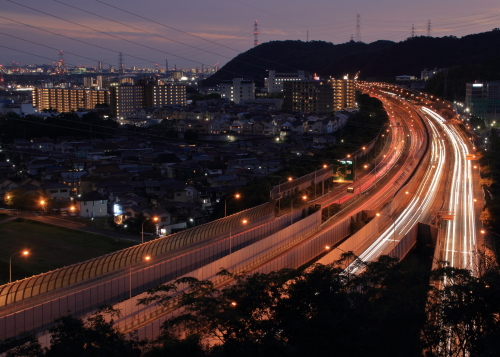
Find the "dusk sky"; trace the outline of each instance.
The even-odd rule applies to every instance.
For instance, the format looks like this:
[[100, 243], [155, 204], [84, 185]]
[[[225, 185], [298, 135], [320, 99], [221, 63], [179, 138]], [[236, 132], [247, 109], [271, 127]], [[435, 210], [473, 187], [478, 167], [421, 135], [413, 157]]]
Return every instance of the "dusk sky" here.
[[368, 43], [381, 39], [400, 42], [410, 36], [413, 23], [416, 35], [427, 35], [427, 21], [431, 20], [432, 36], [459, 36], [487, 31], [500, 26], [500, 6], [498, 0], [422, 0], [418, 1], [400, 0], [354, 0], [348, 1], [314, 0], [305, 1], [291, 0], [204, 0], [163, 1], [159, 0], [78, 0], [2, 0], [2, 10], [0, 14], [0, 64], [9, 65], [13, 61], [23, 64], [48, 64], [58, 59], [58, 50], [64, 50], [64, 59], [69, 66], [78, 64], [95, 66], [98, 61], [103, 61], [106, 67], [118, 65], [118, 53], [122, 51], [125, 66], [153, 67], [156, 61], [163, 69], [167, 58], [171, 67], [194, 68], [204, 66], [212, 67], [218, 62], [222, 65], [240, 53], [253, 47], [253, 24], [256, 19], [259, 25], [259, 43], [275, 40], [306, 40], [306, 35], [309, 30], [309, 40], [320, 40], [336, 43], [346, 43], [356, 32], [356, 14], [361, 14], [361, 41]]

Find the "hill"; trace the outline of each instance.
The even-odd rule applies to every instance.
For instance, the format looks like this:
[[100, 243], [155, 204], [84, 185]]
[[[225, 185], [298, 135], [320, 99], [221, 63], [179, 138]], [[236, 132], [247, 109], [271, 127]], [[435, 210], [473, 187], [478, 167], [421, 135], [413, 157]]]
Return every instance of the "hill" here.
[[305, 70], [323, 76], [339, 77], [347, 73], [352, 75], [361, 70], [361, 79], [370, 78], [393, 81], [396, 75], [411, 75], [420, 76], [420, 71], [426, 68], [446, 68], [463, 65], [480, 65], [484, 62], [500, 57], [500, 30], [496, 29], [492, 31], [470, 35], [459, 38], [452, 36], [438, 38], [422, 36], [412, 38], [399, 42], [385, 41], [381, 40], [368, 44], [352, 41], [342, 44], [336, 44], [320, 41], [275, 41], [264, 43], [238, 55], [224, 66], [215, 74], [203, 82], [203, 86], [212, 86], [223, 80], [229, 80], [237, 77], [256, 80], [257, 85], [262, 85], [268, 70], [275, 70], [281, 72], [293, 72], [299, 70]]

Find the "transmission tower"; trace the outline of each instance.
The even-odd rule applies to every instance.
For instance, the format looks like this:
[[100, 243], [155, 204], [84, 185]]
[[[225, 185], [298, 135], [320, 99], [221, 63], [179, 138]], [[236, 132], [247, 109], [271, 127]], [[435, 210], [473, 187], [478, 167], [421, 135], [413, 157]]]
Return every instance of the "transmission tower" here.
[[307, 29], [306, 40], [306, 42], [309, 42], [309, 34]]
[[124, 68], [125, 70], [123, 59], [123, 55], [121, 51], [119, 54], [119, 73], [124, 73]]
[[356, 42], [361, 42], [361, 23], [360, 16], [358, 13], [356, 16]]
[[60, 50], [58, 55], [59, 57], [57, 66], [61, 72], [64, 72], [65, 67], [64, 56], [63, 50]]
[[413, 23], [412, 25], [411, 34], [411, 38], [414, 38], [415, 36], [415, 28]]
[[431, 37], [431, 20], [428, 20], [427, 29], [427, 36], [430, 37]]
[[351, 34], [350, 39], [350, 41], [354, 41], [354, 34]]
[[254, 25], [254, 47], [258, 45], [258, 22], [259, 21], [255, 20]]

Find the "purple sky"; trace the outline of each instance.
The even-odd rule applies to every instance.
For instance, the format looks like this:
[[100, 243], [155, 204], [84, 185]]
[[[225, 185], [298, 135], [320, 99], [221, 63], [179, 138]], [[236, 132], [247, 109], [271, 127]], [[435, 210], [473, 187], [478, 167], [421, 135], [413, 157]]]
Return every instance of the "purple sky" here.
[[58, 60], [58, 50], [64, 50], [67, 64], [95, 65], [100, 60], [106, 65], [118, 66], [118, 53], [122, 51], [126, 67], [154, 67], [155, 61], [164, 67], [167, 58], [171, 67], [193, 68], [213, 65], [218, 62], [222, 65], [239, 53], [247, 50], [253, 46], [253, 22], [258, 19], [259, 29], [259, 43], [275, 40], [306, 40], [307, 30], [310, 40], [330, 41], [337, 44], [347, 42], [356, 32], [356, 14], [361, 14], [361, 40], [368, 43], [381, 39], [400, 41], [410, 36], [413, 23], [416, 35], [427, 35], [427, 21], [431, 20], [432, 36], [440, 37], [454, 35], [459, 37], [467, 34], [487, 31], [500, 26], [500, 3], [496, 0], [419, 0], [352, 0], [348, 1], [320, 0], [299, 1], [295, 0], [180, 0], [176, 1], [162, 0], [11, 0], [3, 0], [0, 14], [0, 64], [8, 65], [13, 61], [23, 64], [48, 63]]

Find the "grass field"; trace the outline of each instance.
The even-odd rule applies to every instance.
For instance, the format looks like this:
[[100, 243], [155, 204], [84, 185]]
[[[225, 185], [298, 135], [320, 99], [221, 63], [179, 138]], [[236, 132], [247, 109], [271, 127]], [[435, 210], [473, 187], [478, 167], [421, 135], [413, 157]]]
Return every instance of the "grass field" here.
[[0, 225], [0, 285], [8, 282], [9, 274], [9, 257], [14, 253], [27, 249], [31, 253], [27, 256], [15, 255], [12, 259], [12, 277], [13, 281], [59, 268], [96, 257], [134, 245], [133, 242], [126, 241], [49, 225], [42, 223], [21, 219], [9, 222]]
[[9, 215], [4, 213], [0, 213], [0, 221], [6, 219], [10, 217]]

